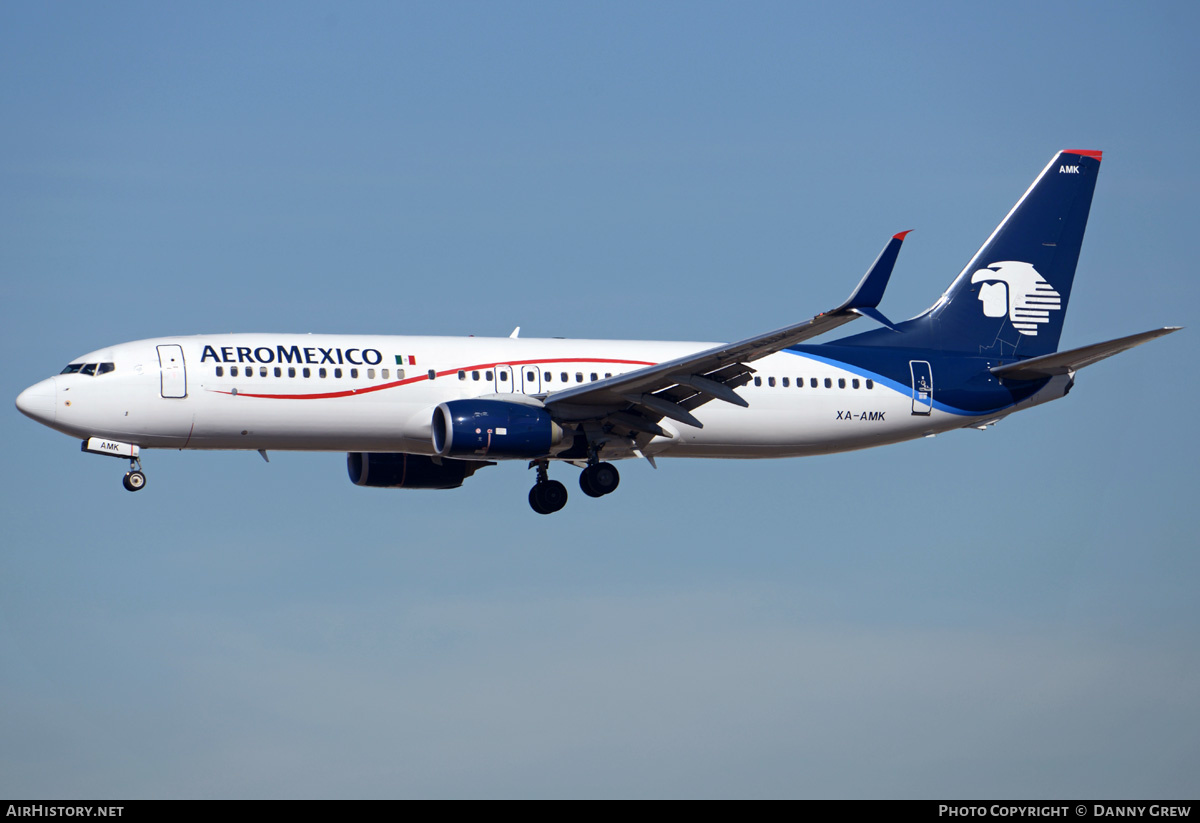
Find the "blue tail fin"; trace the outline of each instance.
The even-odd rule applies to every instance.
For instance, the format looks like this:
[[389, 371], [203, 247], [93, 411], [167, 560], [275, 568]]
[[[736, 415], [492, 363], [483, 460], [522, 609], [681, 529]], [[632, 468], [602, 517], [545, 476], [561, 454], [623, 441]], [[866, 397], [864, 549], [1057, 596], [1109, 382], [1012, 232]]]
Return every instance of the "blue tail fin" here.
[[860, 336], [854, 343], [922, 346], [954, 351], [992, 354], [1005, 358], [1045, 355], [1057, 351], [1101, 159], [1101, 151], [1068, 150], [1057, 153], [934, 306], [918, 317], [898, 325], [905, 340], [872, 334]]

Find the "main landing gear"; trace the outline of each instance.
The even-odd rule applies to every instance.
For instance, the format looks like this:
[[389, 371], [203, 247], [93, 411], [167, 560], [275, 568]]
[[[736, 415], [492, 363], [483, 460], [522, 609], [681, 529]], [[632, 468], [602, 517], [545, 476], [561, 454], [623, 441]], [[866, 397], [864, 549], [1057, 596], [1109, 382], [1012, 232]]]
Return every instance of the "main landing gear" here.
[[[537, 481], [529, 493], [529, 502], [532, 509], [539, 514], [549, 514], [561, 510], [567, 502], [567, 489], [561, 482], [549, 480], [547, 474], [548, 460], [543, 460], [532, 461], [531, 466], [537, 468]], [[614, 465], [604, 462], [593, 462], [584, 468], [580, 476], [580, 487], [589, 497], [600, 497], [608, 494], [615, 490], [619, 484], [619, 473]]]
[[619, 484], [620, 479], [619, 473], [613, 464], [605, 462], [596, 462], [588, 465], [582, 472], [579, 480], [581, 488], [588, 496], [598, 498], [613, 492]]
[[130, 470], [124, 476], [123, 481], [123, 485], [126, 490], [133, 492], [139, 491], [145, 486], [147, 481], [139, 460], [135, 458], [130, 461]]
[[529, 493], [529, 502], [532, 509], [539, 514], [550, 514], [561, 510], [565, 505], [568, 497], [566, 488], [561, 482], [549, 480], [547, 472], [548, 461], [541, 460], [534, 463], [537, 469], [537, 481]]

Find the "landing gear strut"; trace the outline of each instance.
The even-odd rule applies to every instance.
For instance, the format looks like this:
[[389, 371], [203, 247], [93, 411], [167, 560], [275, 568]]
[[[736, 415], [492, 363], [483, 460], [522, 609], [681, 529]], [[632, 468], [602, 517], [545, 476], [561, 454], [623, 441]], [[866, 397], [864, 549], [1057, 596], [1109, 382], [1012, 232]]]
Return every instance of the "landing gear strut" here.
[[539, 514], [550, 514], [561, 510], [567, 502], [567, 489], [561, 482], [549, 480], [547, 472], [548, 461], [540, 460], [533, 463], [537, 470], [537, 481], [529, 493], [529, 502], [532, 509]]
[[601, 497], [612, 492], [618, 487], [620, 479], [618, 470], [611, 463], [603, 462], [596, 462], [588, 465], [582, 472], [580, 476], [580, 485], [585, 494], [592, 497]]
[[133, 492], [138, 491], [145, 487], [147, 481], [139, 460], [135, 458], [130, 460], [130, 470], [124, 476], [123, 481], [123, 485], [126, 490]]

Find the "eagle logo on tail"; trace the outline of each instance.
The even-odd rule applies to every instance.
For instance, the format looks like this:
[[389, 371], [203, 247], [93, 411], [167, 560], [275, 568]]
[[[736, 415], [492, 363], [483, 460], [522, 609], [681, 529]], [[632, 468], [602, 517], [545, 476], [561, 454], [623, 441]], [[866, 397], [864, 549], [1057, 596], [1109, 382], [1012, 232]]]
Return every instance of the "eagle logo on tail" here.
[[1036, 336], [1039, 325], [1049, 322], [1051, 311], [1061, 310], [1061, 296], [1036, 270], [1031, 264], [1017, 261], [1002, 261], [978, 270], [972, 275], [971, 283], [982, 283], [978, 298], [982, 304], [984, 315], [988, 317], [1002, 317], [1007, 315], [1014, 328], [1023, 335]]

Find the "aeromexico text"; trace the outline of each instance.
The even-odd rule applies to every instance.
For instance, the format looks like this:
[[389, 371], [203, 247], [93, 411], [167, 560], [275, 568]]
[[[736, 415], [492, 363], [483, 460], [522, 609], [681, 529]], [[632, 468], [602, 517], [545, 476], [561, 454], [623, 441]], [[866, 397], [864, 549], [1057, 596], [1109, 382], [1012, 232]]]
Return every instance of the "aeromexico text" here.
[[379, 365], [384, 358], [378, 349], [306, 347], [277, 345], [273, 348], [268, 346], [253, 347], [237, 346], [215, 347], [205, 344], [200, 362], [210, 360], [223, 363], [287, 363], [349, 365]]

